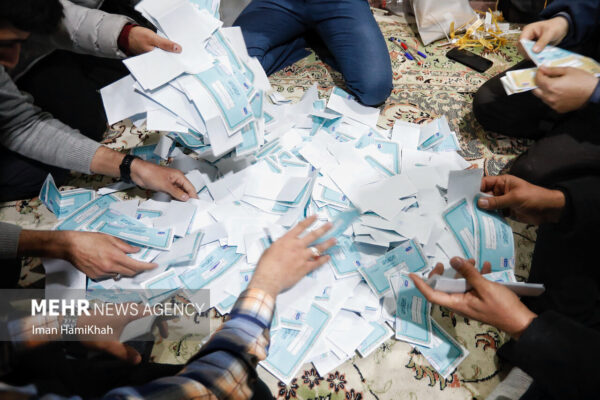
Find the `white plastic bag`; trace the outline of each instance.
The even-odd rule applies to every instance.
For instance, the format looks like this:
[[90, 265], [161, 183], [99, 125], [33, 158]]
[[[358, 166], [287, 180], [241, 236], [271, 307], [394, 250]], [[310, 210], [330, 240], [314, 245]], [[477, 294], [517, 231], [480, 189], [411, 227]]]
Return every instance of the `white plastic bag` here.
[[468, 0], [412, 0], [412, 6], [420, 36], [424, 45], [427, 45], [436, 40], [446, 37], [449, 33], [450, 26], [453, 21], [456, 28], [474, 19], [476, 12], [472, 9]]

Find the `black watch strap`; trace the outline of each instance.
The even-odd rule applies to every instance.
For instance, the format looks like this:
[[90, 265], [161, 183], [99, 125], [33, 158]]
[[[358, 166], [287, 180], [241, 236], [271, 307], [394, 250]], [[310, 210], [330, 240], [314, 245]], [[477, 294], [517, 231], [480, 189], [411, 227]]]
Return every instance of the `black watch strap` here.
[[131, 178], [131, 165], [134, 159], [140, 159], [140, 157], [128, 154], [124, 158], [119, 168], [121, 181], [125, 182], [126, 183], [134, 183]]

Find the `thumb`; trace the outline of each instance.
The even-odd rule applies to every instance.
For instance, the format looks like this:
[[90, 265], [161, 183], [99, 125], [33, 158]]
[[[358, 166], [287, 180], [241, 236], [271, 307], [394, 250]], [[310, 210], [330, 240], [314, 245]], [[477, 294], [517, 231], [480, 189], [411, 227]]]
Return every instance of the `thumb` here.
[[545, 30], [539, 38], [533, 47], [533, 52], [537, 53], [541, 52], [550, 42], [552, 39], [552, 32], [549, 30]]
[[153, 45], [159, 48], [168, 52], [179, 53], [183, 52], [182, 51], [182, 47], [178, 44], [168, 39], [162, 37], [156, 34], [155, 33], [154, 41]]
[[553, 67], [541, 66], [540, 65], [539, 70], [543, 74], [549, 77], [559, 77], [564, 75], [568, 72], [566, 67]]
[[471, 284], [473, 288], [477, 289], [485, 279], [479, 272], [475, 267], [475, 264], [473, 260], [465, 260], [459, 257], [453, 257], [450, 262], [452, 267], [465, 278], [467, 282]]
[[180, 201], [185, 202], [189, 200], [190, 196], [183, 190], [177, 186], [173, 184], [171, 184], [169, 188], [168, 193], [170, 195], [174, 198]]
[[509, 208], [513, 205], [513, 201], [509, 193], [501, 196], [487, 197], [483, 196], [479, 198], [477, 202], [477, 206], [481, 209], [488, 210], [498, 210], [502, 209]]

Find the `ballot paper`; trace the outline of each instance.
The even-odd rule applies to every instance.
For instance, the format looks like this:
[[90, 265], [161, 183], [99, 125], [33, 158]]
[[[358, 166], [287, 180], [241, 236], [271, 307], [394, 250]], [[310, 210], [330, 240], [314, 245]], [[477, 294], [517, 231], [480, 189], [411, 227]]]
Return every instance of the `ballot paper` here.
[[443, 214], [443, 220], [459, 245], [463, 252], [462, 256], [468, 259], [475, 259], [476, 255], [475, 228], [471, 208], [466, 199], [462, 199], [448, 207]]
[[97, 198], [85, 204], [58, 224], [55, 228], [57, 230], [82, 230], [94, 217], [105, 209], [109, 207], [111, 203], [117, 202], [119, 199], [112, 195], [106, 195]]
[[[474, 207], [475, 222], [475, 235], [478, 243], [476, 257], [477, 265], [480, 272], [483, 267], [484, 262], [490, 262], [492, 267], [492, 271], [500, 271], [508, 269], [514, 269], [515, 260], [514, 251], [514, 239], [510, 225], [504, 219], [499, 212], [496, 212], [483, 210], [478, 207]], [[477, 195], [473, 202], [476, 204], [481, 195]]]
[[129, 226], [117, 225], [105, 222], [96, 228], [98, 232], [107, 234], [138, 245], [163, 250], [168, 250], [170, 247], [173, 240], [173, 233], [172, 229], [158, 229], [141, 226]]
[[521, 42], [522, 46], [531, 60], [535, 63], [537, 67], [518, 70], [507, 71], [505, 76], [501, 77], [501, 82], [507, 94], [510, 95], [524, 92], [536, 89], [535, 77], [539, 66], [556, 67], [571, 67], [583, 70], [596, 76], [600, 76], [600, 63], [593, 59], [567, 50], [550, 45], [546, 45], [544, 49], [539, 53], [533, 52], [534, 41], [522, 39]]
[[394, 287], [394, 292], [396, 299], [395, 338], [399, 340], [426, 347], [430, 347], [432, 343], [431, 308], [431, 304], [427, 301], [422, 293], [415, 287], [413, 281], [408, 276], [399, 272], [397, 283]]
[[356, 101], [354, 97], [338, 87], [335, 87], [332, 92], [330, 99], [327, 105], [327, 108], [335, 112], [345, 115], [354, 120], [368, 126], [373, 127], [377, 124], [380, 112], [379, 109], [362, 105]]
[[307, 355], [310, 348], [318, 339], [331, 319], [330, 313], [313, 303], [306, 317], [306, 323], [300, 331], [287, 329], [282, 329], [276, 332], [273, 337], [267, 358], [259, 364], [283, 382], [288, 383], [291, 381], [302, 365], [304, 360]]
[[417, 345], [415, 347], [430, 363], [434, 368], [444, 379], [448, 379], [457, 367], [469, 354], [468, 350], [462, 346], [451, 336], [441, 328], [437, 322], [433, 319], [432, 324], [432, 338], [430, 347]]
[[57, 187], [51, 174], [49, 174], [42, 186], [39, 197], [41, 201], [45, 204], [47, 208], [55, 214], [58, 219], [62, 219], [70, 215], [77, 209], [93, 200], [95, 197], [95, 192], [91, 190], [77, 189], [60, 192]]
[[370, 322], [371, 328], [372, 328], [368, 335], [366, 339], [364, 339], [357, 349], [357, 351], [362, 357], [366, 357], [369, 355], [386, 341], [394, 335], [394, 332], [389, 328], [387, 324], [378, 322]]
[[[398, 327], [398, 336], [425, 343], [426, 337], [416, 329], [429, 319], [426, 304], [415, 298], [417, 294], [400, 288], [401, 277], [413, 272], [426, 276], [435, 262], [448, 263], [452, 256], [466, 256], [460, 241], [475, 259], [480, 254], [494, 264], [514, 256], [502, 242], [512, 231], [493, 216], [475, 214], [473, 201], [479, 193], [482, 170], [470, 170], [471, 164], [460, 156], [456, 129], [442, 114], [420, 124], [397, 120], [391, 130], [377, 126], [380, 109], [360, 105], [353, 96], [336, 87], [327, 97], [314, 86], [306, 90], [300, 101], [291, 101], [285, 92], [274, 92], [258, 60], [249, 56], [239, 28], [223, 28], [214, 18], [219, 9], [217, 0], [142, 0], [136, 8], [156, 26], [159, 34], [182, 44], [183, 54], [151, 52], [146, 59], [165, 59], [164, 63], [141, 63], [139, 59], [130, 60], [131, 75], [101, 91], [109, 120], [131, 118], [137, 126], [145, 121], [148, 127], [165, 130], [158, 143], [136, 147], [130, 152], [150, 162], [166, 164], [185, 173], [199, 197], [182, 203], [160, 192], [140, 204], [108, 195], [93, 199], [57, 224], [57, 229], [95, 230], [117, 236], [142, 249], [129, 257], [146, 262], [156, 262], [158, 267], [129, 278], [87, 282], [89, 291], [105, 286], [123, 292], [141, 288], [152, 304], [164, 300], [178, 290], [210, 289], [210, 303], [221, 315], [230, 312], [242, 290], [247, 286], [264, 251], [296, 224], [312, 214], [318, 217], [311, 230], [331, 221], [335, 227], [313, 244], [335, 236], [338, 244], [326, 251], [331, 260], [278, 296], [273, 322], [270, 355], [262, 364], [277, 378], [289, 383], [303, 363], [311, 362], [322, 375], [354, 356], [355, 351], [366, 356], [395, 334], [387, 325]], [[119, 182], [102, 189], [98, 194], [129, 189]], [[451, 212], [453, 206], [464, 199], [464, 207]], [[434, 348], [436, 334], [433, 327], [429, 330]], [[446, 364], [432, 358], [442, 370]], [[461, 362], [454, 356], [448, 363]]]

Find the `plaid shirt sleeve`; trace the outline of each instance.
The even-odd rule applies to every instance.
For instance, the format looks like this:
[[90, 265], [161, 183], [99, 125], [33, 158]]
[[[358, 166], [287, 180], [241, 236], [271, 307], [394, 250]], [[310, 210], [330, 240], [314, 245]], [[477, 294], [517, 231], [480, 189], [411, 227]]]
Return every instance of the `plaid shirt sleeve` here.
[[266, 358], [269, 341], [269, 328], [273, 315], [275, 302], [273, 298], [259, 289], [248, 289], [240, 295], [230, 314], [230, 318], [214, 334], [211, 338], [178, 375], [158, 379], [142, 386], [117, 388], [106, 395], [106, 399], [154, 399], [158, 400], [183, 399], [248, 399], [253, 395], [251, 387], [256, 379], [256, 367], [258, 362]]

